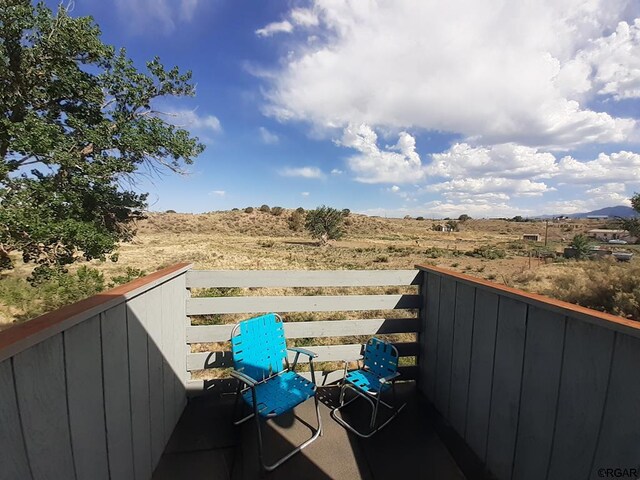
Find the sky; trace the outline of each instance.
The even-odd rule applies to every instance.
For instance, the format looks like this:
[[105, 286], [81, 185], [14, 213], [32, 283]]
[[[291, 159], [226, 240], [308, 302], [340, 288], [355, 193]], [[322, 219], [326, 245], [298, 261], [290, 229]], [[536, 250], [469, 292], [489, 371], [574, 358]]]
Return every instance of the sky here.
[[149, 192], [150, 210], [194, 213], [262, 205], [313, 208], [322, 204], [371, 215], [441, 217], [503, 217], [582, 212], [613, 205], [629, 205], [629, 197], [640, 190], [640, 3], [636, 0], [538, 0], [532, 3], [503, 0], [253, 0], [74, 0], [72, 15], [92, 15], [102, 30], [104, 42], [124, 48], [140, 68], [157, 54], [165, 65], [193, 71], [195, 98], [161, 100], [159, 107], [208, 146], [185, 174], [140, 179], [139, 189]]

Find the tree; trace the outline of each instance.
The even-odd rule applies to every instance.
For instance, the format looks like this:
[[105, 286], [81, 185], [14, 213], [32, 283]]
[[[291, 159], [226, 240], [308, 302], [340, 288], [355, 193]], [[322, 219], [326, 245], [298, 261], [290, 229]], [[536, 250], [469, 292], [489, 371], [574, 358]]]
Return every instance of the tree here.
[[162, 113], [154, 109], [155, 99], [168, 96], [193, 96], [190, 73], [181, 74], [176, 66], [167, 71], [157, 57], [146, 64], [147, 72], [138, 71], [123, 49], [118, 51], [102, 42], [100, 30], [91, 17], [72, 18], [62, 6], [55, 13], [41, 3], [34, 7], [29, 0], [5, 0], [0, 11], [0, 160], [0, 268], [12, 268], [11, 252], [21, 251], [24, 262], [38, 263], [33, 274], [44, 274], [51, 267], [62, 268], [80, 258], [103, 258], [114, 251], [118, 241], [129, 241], [134, 234], [135, 220], [143, 217], [147, 195], [135, 193], [131, 188], [141, 170], [151, 173], [170, 171], [178, 172], [205, 148], [186, 131], [167, 122]]
[[591, 239], [587, 236], [583, 234], [579, 234], [574, 236], [569, 246], [575, 251], [575, 259], [582, 259], [587, 258], [590, 252], [590, 249], [593, 243]]
[[[636, 217], [632, 218], [624, 218], [618, 217], [616, 222], [618, 227], [628, 231], [630, 235], [636, 237], [640, 243], [640, 218]], [[640, 214], [640, 193], [635, 192], [631, 199], [631, 204], [634, 210]]]
[[328, 240], [338, 239], [342, 237], [343, 233], [342, 229], [344, 220], [344, 216], [342, 212], [336, 209], [323, 205], [313, 210], [308, 211], [306, 215], [305, 227], [313, 237], [319, 240], [321, 245], [327, 244]]
[[466, 214], [463, 214], [459, 216], [458, 220], [463, 223], [473, 218]]
[[296, 210], [292, 212], [288, 220], [288, 223], [290, 230], [298, 232], [303, 230], [305, 226], [305, 214], [304, 210], [300, 211], [300, 209], [296, 209]]
[[268, 205], [264, 204], [259, 208], [259, 211], [266, 213], [269, 213], [271, 209], [270, 208]]
[[459, 224], [457, 221], [453, 220], [447, 220], [446, 225], [449, 229], [449, 231], [459, 231]]

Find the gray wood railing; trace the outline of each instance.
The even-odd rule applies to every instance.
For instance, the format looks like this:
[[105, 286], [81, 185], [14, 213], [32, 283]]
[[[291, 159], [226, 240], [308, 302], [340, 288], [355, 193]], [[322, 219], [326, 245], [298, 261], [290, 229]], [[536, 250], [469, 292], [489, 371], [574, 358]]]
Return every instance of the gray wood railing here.
[[418, 267], [424, 271], [422, 323], [419, 387], [443, 417], [475, 453], [497, 479], [579, 479], [602, 478], [603, 468], [640, 469], [640, 323], [519, 291], [474, 278], [433, 267]]
[[0, 480], [32, 479], [149, 479], [182, 412], [186, 401], [185, 328], [185, 275], [190, 266], [183, 263], [9, 329], [0, 333]]
[[[186, 311], [188, 316], [222, 314], [242, 314], [248, 316], [268, 312], [284, 314], [291, 312], [343, 312], [405, 310], [414, 310], [414, 314], [407, 312], [403, 318], [370, 318], [292, 322], [285, 322], [285, 334], [289, 339], [308, 338], [364, 336], [399, 333], [419, 333], [420, 324], [416, 313], [422, 304], [417, 290], [422, 273], [416, 270], [334, 271], [204, 271], [192, 270], [187, 273], [187, 288], [222, 288], [359, 287], [415, 286], [415, 294], [352, 295], [310, 295], [206, 297], [187, 298]], [[229, 341], [233, 325], [189, 325], [186, 336], [188, 344]], [[230, 351], [193, 352], [187, 355], [187, 370], [192, 371], [213, 368], [225, 368], [233, 366]], [[361, 344], [344, 344], [340, 345], [318, 345], [304, 346], [318, 354], [317, 362], [355, 360], [360, 356]], [[412, 341], [396, 343], [401, 357], [418, 355], [418, 342]], [[196, 392], [206, 388], [208, 382], [194, 380], [188, 383], [188, 388]], [[406, 378], [415, 377], [416, 367], [402, 369]], [[331, 381], [336, 376], [324, 371], [323, 382]]]

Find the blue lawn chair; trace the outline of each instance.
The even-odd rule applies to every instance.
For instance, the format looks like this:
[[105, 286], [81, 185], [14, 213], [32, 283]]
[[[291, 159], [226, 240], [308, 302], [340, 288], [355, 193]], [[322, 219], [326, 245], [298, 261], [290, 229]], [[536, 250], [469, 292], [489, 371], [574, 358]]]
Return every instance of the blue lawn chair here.
[[[404, 407], [406, 403], [397, 408], [381, 400], [382, 393], [392, 390], [395, 404], [395, 381], [401, 375], [397, 370], [399, 357], [397, 349], [390, 343], [376, 338], [372, 338], [365, 344], [363, 359], [363, 368], [347, 372], [347, 365], [345, 361], [345, 373], [341, 389], [339, 406], [332, 410], [331, 415], [336, 421], [352, 432], [361, 437], [368, 438], [390, 423]], [[355, 401], [359, 396], [368, 401], [372, 408], [371, 419], [369, 425], [369, 432], [360, 432], [338, 415], [341, 408]], [[390, 418], [376, 428], [376, 421], [380, 404], [386, 407], [393, 412]], [[345, 394], [348, 389], [354, 391], [356, 396], [345, 403]]]
[[[317, 397], [313, 361], [317, 354], [301, 348], [287, 348], [282, 320], [278, 315], [272, 313], [240, 322], [232, 329], [231, 339], [234, 368], [230, 375], [239, 380], [235, 405], [240, 397], [252, 408], [252, 413], [234, 423], [238, 425], [255, 416], [258, 435], [259, 458], [264, 470], [272, 471], [318, 438], [321, 434], [322, 428]], [[260, 418], [267, 420], [287, 412], [311, 397], [315, 399], [317, 422], [318, 426], [311, 438], [271, 465], [264, 463]], [[294, 372], [300, 354], [308, 355], [312, 382]], [[289, 365], [287, 351], [295, 352], [294, 362]]]

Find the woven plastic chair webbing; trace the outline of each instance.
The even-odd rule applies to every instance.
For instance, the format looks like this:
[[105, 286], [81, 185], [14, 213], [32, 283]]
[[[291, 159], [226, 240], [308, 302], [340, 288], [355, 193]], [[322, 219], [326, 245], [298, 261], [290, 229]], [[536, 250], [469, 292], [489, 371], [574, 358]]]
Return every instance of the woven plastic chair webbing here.
[[397, 371], [398, 363], [398, 357], [391, 345], [376, 338], [372, 338], [368, 342], [365, 348], [364, 357], [364, 363], [365, 369], [379, 377], [384, 377], [392, 374]]
[[286, 355], [286, 342], [282, 323], [273, 313], [240, 322], [239, 333], [232, 338], [232, 350], [235, 368], [245, 373], [256, 380], [262, 380], [283, 370], [283, 362]]

